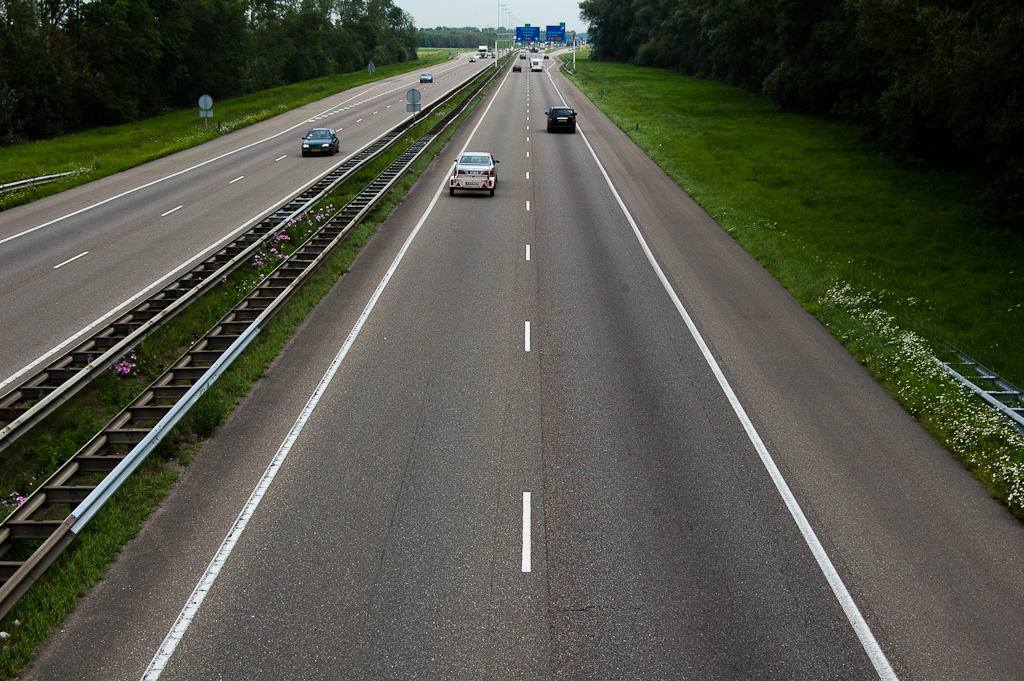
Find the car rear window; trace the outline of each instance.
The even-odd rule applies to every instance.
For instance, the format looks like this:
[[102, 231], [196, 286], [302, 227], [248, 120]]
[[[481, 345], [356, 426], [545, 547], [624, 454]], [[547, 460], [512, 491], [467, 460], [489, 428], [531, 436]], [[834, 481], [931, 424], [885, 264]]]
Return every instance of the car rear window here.
[[555, 116], [570, 116], [574, 115], [573, 109], [569, 108], [557, 107], [553, 107], [550, 111], [550, 115]]
[[490, 163], [488, 156], [464, 156], [460, 159], [460, 163], [467, 164], [481, 164], [485, 165]]

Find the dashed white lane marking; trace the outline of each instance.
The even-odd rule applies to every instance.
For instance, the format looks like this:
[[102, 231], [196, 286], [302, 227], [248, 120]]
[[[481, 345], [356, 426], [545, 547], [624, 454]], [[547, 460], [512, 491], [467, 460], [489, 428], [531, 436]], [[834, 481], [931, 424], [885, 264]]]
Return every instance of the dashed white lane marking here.
[[527, 244], [526, 247], [526, 260], [530, 262], [531, 256], [531, 248], [529, 244]]
[[53, 269], [57, 269], [74, 261], [88, 254], [90, 252], [85, 251], [59, 264], [54, 266]]
[[229, 180], [229, 185], [237, 182], [244, 178], [244, 176], [240, 176], [236, 178], [230, 181]]
[[[219, 160], [248, 149], [286, 134], [303, 125], [314, 121], [317, 118], [308, 118], [302, 122], [256, 141], [206, 160], [184, 169], [180, 170], [99, 201], [77, 210], [63, 215], [10, 236], [0, 239], [1, 244], [26, 235], [124, 197], [139, 191], [197, 169]], [[382, 95], [390, 94], [387, 92]]]
[[285, 154], [275, 159], [275, 163], [277, 161], [279, 161], [287, 157], [289, 155]]
[[530, 326], [530, 322], [526, 320], [525, 325], [525, 352], [531, 352]]
[[522, 540], [522, 572], [527, 573], [531, 572], [531, 492], [523, 492], [523, 517]]
[[161, 218], [169, 215], [183, 208], [183, 204], [178, 206], [172, 209], [161, 214]]

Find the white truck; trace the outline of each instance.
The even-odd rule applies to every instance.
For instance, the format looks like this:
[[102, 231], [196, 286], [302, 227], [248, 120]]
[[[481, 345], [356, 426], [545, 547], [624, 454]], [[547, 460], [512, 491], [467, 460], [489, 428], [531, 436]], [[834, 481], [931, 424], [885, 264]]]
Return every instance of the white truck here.
[[479, 55], [482, 59], [483, 58], [489, 50], [488, 46], [486, 45], [480, 45], [478, 48]]
[[543, 59], [536, 57], [532, 57], [530, 61], [531, 71], [543, 71]]

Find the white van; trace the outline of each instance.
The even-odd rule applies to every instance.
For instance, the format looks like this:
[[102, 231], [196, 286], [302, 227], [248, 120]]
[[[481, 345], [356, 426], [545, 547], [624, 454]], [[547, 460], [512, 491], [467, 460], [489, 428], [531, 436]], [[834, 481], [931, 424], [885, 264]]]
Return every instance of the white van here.
[[543, 71], [543, 60], [539, 58], [531, 58], [531, 71]]

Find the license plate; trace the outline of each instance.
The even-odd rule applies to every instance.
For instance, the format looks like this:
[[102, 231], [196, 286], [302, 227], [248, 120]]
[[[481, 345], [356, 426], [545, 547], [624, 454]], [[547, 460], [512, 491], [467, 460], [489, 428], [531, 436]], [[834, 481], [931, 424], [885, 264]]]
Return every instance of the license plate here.
[[465, 181], [465, 186], [470, 187], [479, 187], [481, 183], [478, 181], [467, 181], [466, 183]]

